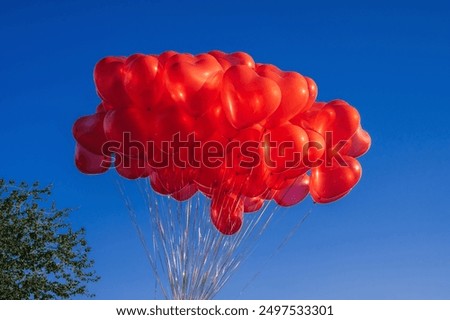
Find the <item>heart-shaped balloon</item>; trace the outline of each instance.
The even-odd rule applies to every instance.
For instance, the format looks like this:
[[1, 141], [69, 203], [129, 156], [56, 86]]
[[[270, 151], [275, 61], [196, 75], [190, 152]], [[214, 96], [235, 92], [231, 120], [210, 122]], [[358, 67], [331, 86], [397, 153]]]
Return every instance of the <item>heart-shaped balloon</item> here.
[[127, 94], [130, 98], [134, 106], [142, 108], [155, 109], [161, 99], [163, 91], [163, 75], [162, 68], [157, 57], [151, 55], [135, 54], [127, 58], [124, 70], [125, 74], [124, 79], [124, 84]]
[[281, 92], [281, 101], [279, 106], [276, 110], [266, 121], [264, 125], [265, 127], [270, 128], [283, 124], [297, 114], [304, 111], [310, 105], [307, 105], [309, 98], [309, 94], [308, 83], [303, 76], [296, 72], [284, 72], [272, 65], [265, 64], [259, 66], [256, 70], [259, 75], [274, 80], [280, 88]]
[[332, 166], [327, 166], [323, 165], [312, 169], [310, 184], [310, 193], [314, 201], [318, 203], [326, 203], [334, 201], [346, 195], [354, 187], [361, 177], [362, 171], [360, 164], [356, 159], [348, 156], [342, 156], [347, 165], [343, 166], [336, 162], [333, 162]]
[[195, 119], [181, 108], [175, 106], [171, 106], [157, 112], [153, 113], [150, 122], [150, 134], [152, 141], [154, 141], [155, 145], [165, 151], [164, 146], [168, 145], [173, 152], [178, 152], [176, 145], [178, 142], [189, 141], [189, 135], [193, 136], [197, 140], [195, 124]]
[[313, 124], [316, 117], [319, 112], [326, 104], [325, 102], [314, 102], [310, 108], [304, 111], [299, 113], [293, 117], [290, 121], [292, 123], [305, 129], [314, 130], [314, 128]]
[[92, 153], [79, 144], [77, 142], [75, 150], [75, 162], [76, 166], [80, 172], [87, 174], [98, 174], [103, 173], [107, 171], [111, 165], [112, 160], [109, 156], [105, 156]]
[[318, 88], [316, 84], [313, 79], [309, 78], [310, 77], [305, 77], [305, 79], [308, 85], [309, 98], [306, 104], [305, 110], [307, 110], [313, 105], [316, 100], [318, 93]]
[[238, 130], [232, 126], [226, 117], [220, 100], [212, 104], [208, 111], [204, 115], [200, 117], [195, 120], [195, 127], [198, 134], [199, 139], [203, 141], [215, 134], [231, 139], [237, 135]]
[[139, 158], [129, 157], [118, 152], [115, 156], [115, 168], [118, 174], [125, 178], [130, 179], [136, 179], [140, 178], [147, 177], [151, 174], [151, 169], [144, 158]]
[[245, 174], [240, 174], [236, 175], [237, 179], [241, 183], [236, 183], [234, 190], [237, 194], [241, 194], [247, 197], [255, 197], [260, 196], [266, 192], [268, 188], [266, 182], [265, 182], [269, 173], [266, 167], [262, 163], [252, 169], [249, 173]]
[[307, 128], [306, 132], [308, 136], [309, 141], [307, 145], [307, 153], [304, 159], [304, 166], [311, 168], [320, 165], [320, 161], [324, 154], [326, 147], [325, 141], [321, 134], [313, 130], [308, 130]]
[[102, 112], [91, 115], [85, 116], [78, 119], [74, 124], [72, 130], [73, 135], [77, 142], [90, 152], [98, 155], [102, 155], [102, 148], [103, 144], [107, 141], [107, 138], [104, 131], [103, 124], [106, 113]]
[[194, 184], [189, 184], [187, 185], [178, 191], [175, 192], [171, 194], [171, 197], [178, 201], [185, 201], [191, 198], [197, 191], [198, 190], [196, 185]]
[[153, 190], [158, 193], [162, 195], [167, 195], [171, 194], [171, 192], [167, 190], [161, 181], [160, 181], [158, 173], [154, 171], [151, 171], [149, 177], [150, 184]]
[[215, 58], [208, 54], [202, 54], [195, 56], [188, 54], [178, 54], [169, 58], [165, 64], [166, 74], [166, 86], [169, 93], [174, 102], [194, 117], [200, 116], [206, 112], [219, 95], [223, 71], [221, 66]]
[[281, 206], [291, 206], [296, 204], [300, 202], [309, 194], [309, 189], [310, 177], [305, 174], [298, 177], [290, 180], [286, 187], [282, 189], [275, 192], [274, 196], [274, 200]]
[[264, 199], [260, 197], [244, 197], [243, 201], [244, 205], [244, 212], [246, 213], [255, 212], [259, 210], [263, 205], [264, 203]]
[[242, 225], [244, 207], [243, 200], [239, 197], [233, 194], [226, 193], [222, 193], [214, 196], [211, 202], [211, 220], [216, 228], [223, 234], [228, 235], [232, 235], [239, 231]]
[[169, 59], [170, 58], [176, 55], [178, 55], [178, 53], [172, 50], [169, 50], [162, 53], [158, 56], [158, 59], [160, 63], [163, 68], [164, 69], [165, 69], [166, 63]]
[[366, 153], [369, 149], [371, 145], [371, 138], [369, 134], [361, 127], [359, 127], [355, 134], [350, 138], [349, 143], [349, 148], [346, 152], [347, 155], [356, 158], [361, 156]]
[[252, 57], [246, 53], [242, 52], [236, 52], [229, 54], [223, 52], [218, 50], [214, 50], [207, 53], [215, 57], [222, 67], [224, 71], [228, 70], [231, 66], [242, 65], [246, 66], [253, 69], [255, 68], [255, 63]]
[[128, 96], [124, 86], [125, 68], [125, 58], [121, 57], [106, 57], [97, 63], [94, 70], [94, 79], [98, 94], [102, 99], [114, 108], [122, 108], [131, 105], [131, 101]]
[[[325, 105], [317, 114], [312, 125], [314, 130], [321, 134], [325, 139], [328, 145], [330, 138], [332, 139], [332, 147], [341, 141], [347, 141], [353, 136], [360, 125], [360, 117], [358, 111], [343, 100], [333, 100]], [[327, 140], [327, 133], [331, 135]]]
[[105, 117], [103, 125], [105, 134], [109, 141], [113, 141], [117, 143], [116, 148], [118, 152], [133, 157], [145, 158], [153, 140], [152, 136], [153, 126], [153, 113], [145, 109], [131, 108], [120, 109], [109, 111]]
[[96, 112], [94, 113], [104, 113], [108, 111], [113, 109], [112, 107], [108, 106], [106, 102], [103, 101], [99, 104], [98, 105], [96, 109]]
[[263, 148], [261, 141], [263, 134], [262, 126], [257, 125], [239, 130], [235, 137], [230, 142], [225, 145], [226, 159], [226, 164], [228, 168], [232, 168], [236, 174], [248, 174], [256, 167], [263, 164], [262, 161]]
[[161, 183], [168, 192], [172, 194], [181, 190], [191, 182], [190, 173], [185, 169], [171, 167], [169, 168], [165, 168], [157, 170], [159, 178]]
[[273, 128], [265, 133], [263, 139], [264, 157], [264, 161], [267, 167], [271, 172], [278, 173], [288, 170], [296, 169], [304, 167], [304, 159], [307, 155], [308, 145], [309, 140], [308, 135], [305, 130], [298, 126], [288, 123], [283, 124], [283, 125]]
[[218, 167], [211, 167], [202, 162], [202, 165], [194, 179], [195, 182], [200, 190], [205, 194], [209, 194], [216, 189], [225, 188], [227, 184], [223, 182], [229, 180], [229, 176], [228, 172], [223, 164]]
[[283, 174], [284, 173], [275, 173], [271, 172], [267, 177], [265, 182], [266, 182], [267, 187], [274, 190], [278, 190], [283, 189], [283, 188], [288, 186], [288, 185], [292, 179], [292, 178], [296, 178], [297, 175], [290, 177], [286, 178]]
[[232, 125], [237, 129], [241, 129], [258, 123], [265, 119], [275, 112], [279, 105], [281, 100], [281, 91], [277, 83], [271, 79], [259, 75], [252, 69], [246, 66], [240, 65], [229, 67], [223, 77], [223, 84], [221, 97], [225, 114]]

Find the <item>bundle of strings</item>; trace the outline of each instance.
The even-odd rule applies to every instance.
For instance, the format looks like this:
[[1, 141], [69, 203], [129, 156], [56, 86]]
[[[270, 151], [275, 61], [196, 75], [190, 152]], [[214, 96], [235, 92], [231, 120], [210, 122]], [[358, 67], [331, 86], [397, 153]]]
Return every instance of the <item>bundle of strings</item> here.
[[[168, 196], [160, 195], [154, 192], [147, 180], [136, 181], [136, 186], [145, 205], [138, 210], [129, 195], [123, 182], [118, 178], [117, 182], [133, 224], [136, 229], [163, 298], [181, 300], [204, 300], [214, 298], [246, 258], [250, 255], [258, 241], [279, 209], [275, 204], [267, 202], [257, 215], [246, 215], [246, 225], [236, 234], [231, 236], [220, 233], [211, 224], [208, 218], [209, 214], [209, 199], [199, 194], [183, 202], [178, 202]], [[310, 212], [309, 210], [285, 235], [283, 239], [267, 258], [267, 262], [272, 259], [295, 233], [303, 223]], [[258, 276], [258, 272], [251, 277], [245, 287]]]

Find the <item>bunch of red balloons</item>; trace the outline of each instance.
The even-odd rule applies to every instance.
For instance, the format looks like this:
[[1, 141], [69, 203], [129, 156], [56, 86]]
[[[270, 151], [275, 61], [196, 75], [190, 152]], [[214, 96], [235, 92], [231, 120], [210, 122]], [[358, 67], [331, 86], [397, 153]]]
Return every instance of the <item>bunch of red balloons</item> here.
[[168, 51], [158, 55], [135, 54], [128, 57], [107, 57], [98, 62], [94, 71], [94, 78], [98, 94], [102, 100], [94, 114], [78, 118], [73, 127], [73, 134], [77, 142], [75, 156], [76, 165], [81, 172], [89, 174], [103, 173], [113, 166], [122, 177], [133, 179], [148, 177], [154, 190], [180, 201], [186, 200], [199, 191], [211, 200], [211, 221], [222, 234], [235, 234], [241, 227], [244, 213], [254, 212], [261, 208], [264, 202], [273, 199], [281, 206], [291, 206], [301, 201], [310, 193], [315, 202], [325, 203], [337, 200], [347, 194], [361, 178], [361, 167], [356, 159], [369, 149], [371, 140], [367, 132], [362, 129], [358, 111], [343, 100], [334, 100], [328, 103], [316, 102], [317, 88], [313, 80], [296, 72], [285, 72], [272, 65], [255, 63], [251, 56], [243, 52], [228, 54], [218, 51], [195, 55]]

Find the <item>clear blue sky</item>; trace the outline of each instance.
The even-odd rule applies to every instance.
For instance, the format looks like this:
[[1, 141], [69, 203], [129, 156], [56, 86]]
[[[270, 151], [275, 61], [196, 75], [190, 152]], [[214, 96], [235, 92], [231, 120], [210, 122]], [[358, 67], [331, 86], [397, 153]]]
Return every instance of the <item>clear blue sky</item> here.
[[[72, 218], [74, 226], [86, 226], [98, 273], [103, 279], [91, 289], [102, 299], [146, 299], [154, 297], [154, 280], [115, 183], [115, 172], [99, 176], [85, 176], [78, 172], [73, 163], [74, 141], [71, 135], [72, 124], [79, 116], [92, 113], [98, 101], [92, 78], [93, 65], [105, 55], [127, 55], [138, 52], [159, 53], [166, 50], [199, 53], [214, 49], [249, 52], [258, 62], [272, 63], [283, 69], [297, 71], [314, 79], [318, 83], [320, 100], [343, 98], [359, 108], [364, 126], [372, 136], [374, 146], [362, 159], [363, 178], [349, 196], [334, 204], [315, 206], [309, 198], [295, 207], [280, 211], [284, 218], [261, 242], [259, 248], [222, 291], [217, 298], [269, 299], [450, 299], [450, 147], [449, 121], [450, 117], [450, 9], [448, 1], [374, 1], [372, 5], [361, 1], [184, 1], [53, 1], [2, 1], [0, 8], [0, 138], [1, 144], [0, 177], [54, 184], [54, 199], [59, 207], [78, 207]], [[266, 259], [278, 244], [274, 239], [312, 207], [312, 213], [299, 231], [273, 259]], [[256, 273], [260, 275], [244, 290], [244, 286]]]

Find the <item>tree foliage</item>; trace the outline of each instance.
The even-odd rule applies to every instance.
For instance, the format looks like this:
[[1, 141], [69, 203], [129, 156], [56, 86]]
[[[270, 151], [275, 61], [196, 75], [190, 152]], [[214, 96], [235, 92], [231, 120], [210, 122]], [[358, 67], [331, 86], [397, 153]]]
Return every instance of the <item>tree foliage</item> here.
[[89, 256], [90, 248], [86, 241], [84, 228], [74, 231], [68, 222], [70, 209], [57, 209], [54, 203], [49, 203], [48, 199], [51, 192], [51, 187], [40, 188], [38, 182], [30, 186], [23, 182], [18, 184], [0, 179], [0, 299], [65, 299], [80, 295], [92, 297], [87, 288], [88, 282], [96, 282], [99, 278], [93, 269], [94, 262]]

